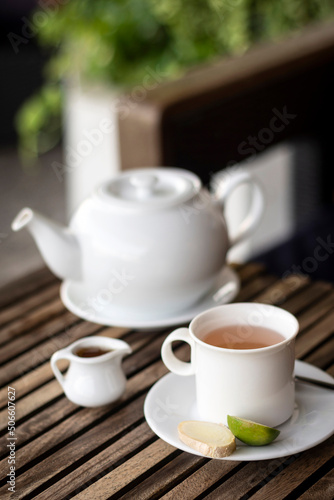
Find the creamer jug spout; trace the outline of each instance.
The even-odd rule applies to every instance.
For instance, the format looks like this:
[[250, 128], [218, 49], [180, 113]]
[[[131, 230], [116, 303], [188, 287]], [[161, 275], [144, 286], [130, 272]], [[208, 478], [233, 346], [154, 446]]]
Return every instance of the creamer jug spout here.
[[120, 359], [121, 361], [126, 354], [130, 354], [132, 353], [132, 349], [131, 348], [126, 342], [122, 342], [122, 345], [120, 342], [119, 347], [116, 348], [118, 349], [115, 349], [115, 357]]
[[79, 244], [75, 235], [68, 229], [36, 212], [29, 208], [23, 208], [13, 221], [11, 226], [13, 231], [18, 231], [26, 227], [33, 237], [41, 253], [43, 258], [50, 269], [55, 275], [62, 279], [80, 280], [81, 276], [81, 257]]

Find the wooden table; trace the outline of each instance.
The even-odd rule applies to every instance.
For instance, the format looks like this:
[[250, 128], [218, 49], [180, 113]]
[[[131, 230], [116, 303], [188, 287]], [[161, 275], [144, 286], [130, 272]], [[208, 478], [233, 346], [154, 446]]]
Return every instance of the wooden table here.
[[[159, 439], [147, 425], [143, 413], [143, 404], [148, 389], [167, 371], [160, 359], [161, 342], [171, 330], [148, 332], [116, 327], [104, 327], [83, 321], [66, 310], [59, 299], [59, 283], [47, 270], [43, 269], [0, 291], [1, 351], [1, 461], [2, 479], [0, 492], [1, 498], [50, 499], [74, 498], [92, 500], [105, 498], [150, 499], [257, 499], [270, 500], [287, 498], [318, 499], [332, 499], [334, 495], [333, 466], [333, 437], [310, 450], [283, 458], [257, 462], [244, 462], [212, 460], [182, 452]], [[296, 354], [298, 358], [313, 364], [334, 375], [333, 353], [334, 349], [334, 286], [324, 282], [312, 282], [306, 278], [291, 275], [284, 279], [271, 276], [259, 264], [248, 264], [237, 268], [242, 285], [237, 301], [257, 301], [277, 304], [298, 316], [301, 328], [296, 345]], [[50, 369], [49, 359], [52, 353], [81, 337], [96, 334], [125, 339], [133, 348], [133, 354], [127, 357], [123, 363], [128, 379], [126, 392], [122, 399], [110, 406], [93, 409], [79, 407], [68, 401]], [[8, 386], [15, 390], [15, 471], [15, 493], [8, 492], [7, 475], [10, 471], [8, 461], [10, 450], [6, 445], [8, 441]], [[178, 350], [180, 357], [187, 357], [186, 346], [181, 344]]]

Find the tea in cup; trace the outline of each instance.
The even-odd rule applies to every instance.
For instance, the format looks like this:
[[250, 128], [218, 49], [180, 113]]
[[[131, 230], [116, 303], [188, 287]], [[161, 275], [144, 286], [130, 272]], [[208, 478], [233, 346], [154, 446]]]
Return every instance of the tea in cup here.
[[[124, 355], [132, 352], [130, 346], [125, 342], [119, 339], [100, 336], [93, 336], [80, 339], [69, 346], [54, 353], [51, 358], [51, 367], [57, 379], [61, 385], [68, 399], [81, 406], [92, 407], [100, 406], [108, 404], [116, 400], [124, 393], [126, 382], [126, 378], [121, 366], [121, 362]], [[57, 365], [57, 361], [61, 359], [67, 359], [70, 363], [69, 367], [65, 375], [61, 373]]]
[[[195, 375], [196, 384], [196, 398], [199, 415], [204, 420], [215, 422], [227, 423], [227, 415], [232, 415], [261, 423], [273, 427], [280, 425], [292, 415], [295, 401], [294, 371], [295, 357], [294, 343], [299, 327], [297, 319], [285, 310], [271, 305], [256, 303], [236, 303], [215, 307], [200, 314], [193, 319], [188, 328], [180, 328], [171, 333], [164, 341], [161, 352], [162, 359], [167, 368], [175, 374], [184, 376]], [[172, 351], [172, 341], [186, 341], [191, 347], [191, 362], [186, 363], [178, 359]]]

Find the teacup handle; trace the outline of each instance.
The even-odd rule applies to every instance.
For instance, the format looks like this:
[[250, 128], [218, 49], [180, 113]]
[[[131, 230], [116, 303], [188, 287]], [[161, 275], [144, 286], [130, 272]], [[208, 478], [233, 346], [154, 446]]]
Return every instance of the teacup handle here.
[[240, 224], [237, 232], [232, 239], [230, 238], [229, 248], [240, 242], [249, 236], [257, 226], [262, 216], [264, 209], [264, 198], [262, 189], [258, 183], [247, 171], [240, 169], [240, 171], [237, 170], [227, 176], [218, 184], [218, 188], [216, 194], [217, 195], [219, 204], [224, 207], [228, 197], [240, 184], [249, 184], [252, 188], [252, 199], [251, 206], [247, 215]]
[[51, 357], [50, 361], [52, 370], [55, 376], [62, 387], [64, 387], [65, 378], [58, 368], [57, 364], [56, 364], [58, 360], [65, 359], [69, 359], [69, 354], [66, 349], [61, 349], [53, 354]]
[[189, 362], [184, 362], [178, 359], [173, 353], [171, 345], [173, 341], [183, 341], [189, 344], [192, 351], [194, 348], [194, 342], [190, 335], [188, 328], [179, 328], [168, 335], [168, 336], [162, 344], [161, 353], [162, 360], [167, 368], [172, 372], [178, 375], [188, 376], [195, 374], [195, 369], [193, 361]]

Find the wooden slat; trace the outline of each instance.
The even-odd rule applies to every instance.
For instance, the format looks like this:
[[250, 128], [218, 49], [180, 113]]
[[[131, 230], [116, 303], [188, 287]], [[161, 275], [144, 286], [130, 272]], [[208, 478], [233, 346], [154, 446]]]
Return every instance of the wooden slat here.
[[329, 341], [322, 345], [304, 359], [309, 363], [322, 368], [326, 367], [329, 364], [333, 362], [334, 344], [334, 336]]
[[[14, 381], [10, 382], [14, 384], [17, 396], [17, 398], [21, 398], [41, 385], [42, 385], [49, 381], [54, 377], [49, 361], [47, 361], [40, 366], [34, 370], [18, 378]], [[7, 405], [8, 396], [7, 385], [0, 390], [0, 409]], [[65, 367], [65, 362], [59, 362], [59, 368]]]
[[[16, 403], [16, 409], [15, 414], [16, 422], [25, 417], [37, 409], [51, 401], [60, 395], [63, 394], [63, 390], [59, 383], [55, 380], [51, 380], [51, 381], [24, 398], [18, 403]], [[7, 424], [8, 416], [7, 408], [6, 408], [0, 412], [0, 430], [2, 431], [7, 428]]]
[[[30, 336], [32, 333], [36, 332], [38, 326], [40, 331], [42, 326], [44, 326], [43, 323], [48, 322], [50, 318], [54, 318], [64, 314], [66, 310], [60, 300], [58, 298], [48, 303], [38, 308], [39, 309], [28, 313], [22, 317], [6, 326], [1, 329], [1, 340], [3, 343], [10, 340], [14, 340], [16, 337], [20, 336], [17, 342], [22, 343], [21, 336], [30, 330]], [[12, 343], [2, 349], [10, 349], [12, 345], [16, 345]], [[66, 314], [71, 314], [72, 318], [78, 321], [77, 317], [70, 313]], [[29, 338], [28, 336], [24, 336], [25, 340]], [[13, 352], [15, 352], [15, 348], [13, 346]], [[32, 328], [35, 332], [31, 332]]]
[[[22, 397], [35, 389], [40, 385], [42, 385], [52, 379], [54, 376], [50, 366], [49, 360], [28, 373], [23, 375], [15, 380], [14, 384], [18, 398]], [[126, 328], [105, 328], [99, 332], [101, 326], [90, 323], [82, 323], [81, 332], [81, 336], [89, 336], [95, 334], [101, 335], [109, 337], [118, 338], [122, 337], [130, 330]], [[131, 341], [131, 348], [136, 349], [142, 344], [143, 340], [148, 338], [147, 335], [143, 333], [143, 338], [137, 332], [136, 339], [126, 339]], [[0, 409], [7, 404], [7, 385], [0, 390]], [[59, 365], [61, 369], [61, 361]]]
[[246, 301], [262, 302], [263, 303], [275, 305], [282, 305], [284, 308], [284, 302], [291, 296], [304, 289], [307, 283], [304, 279], [293, 280], [293, 285], [291, 280], [287, 280], [283, 283], [274, 276], [266, 275], [257, 277], [243, 287], [236, 299], [237, 302]]
[[330, 290], [330, 293], [323, 297], [321, 300], [315, 301], [315, 303], [311, 303], [308, 307], [304, 307], [304, 311], [300, 314], [298, 318], [301, 330], [308, 328], [314, 324], [316, 324], [319, 320], [321, 318], [333, 309], [334, 303], [334, 292]]
[[55, 298], [59, 295], [59, 282], [55, 283], [52, 283], [44, 288], [39, 294], [34, 294], [27, 297], [24, 296], [21, 301], [16, 301], [11, 305], [1, 310], [0, 311], [0, 326], [5, 324], [21, 316], [26, 314], [30, 311], [39, 307], [45, 303], [50, 301]]
[[[273, 292], [279, 303], [274, 303], [274, 305], [280, 305], [286, 310], [298, 316], [298, 320], [300, 325], [300, 330], [304, 329], [308, 326], [320, 319], [333, 308], [334, 300], [334, 292], [330, 284], [316, 283], [311, 283], [310, 286], [304, 286], [303, 281], [300, 281], [300, 288], [291, 290], [292, 296], [284, 295], [285, 300], [281, 304], [280, 286], [278, 289], [278, 294], [275, 293], [275, 284], [268, 288], [268, 290], [262, 295], [261, 299], [270, 303], [270, 301], [273, 297]], [[256, 296], [254, 300], [259, 301], [260, 296]], [[279, 285], [279, 281], [275, 283]]]
[[333, 308], [334, 298], [334, 292], [332, 287], [327, 287], [320, 283], [315, 283], [307, 287], [284, 303], [284, 308], [293, 314], [298, 314], [298, 319], [301, 330], [305, 329], [324, 315]]
[[310, 282], [309, 278], [301, 275], [289, 275], [286, 279], [282, 280], [277, 280], [274, 284], [270, 286], [261, 294], [257, 295], [256, 301], [269, 304], [275, 304], [279, 305], [284, 303], [288, 297], [307, 286]]
[[[20, 480], [20, 490], [17, 498], [21, 498], [30, 493], [38, 487], [58, 474], [68, 468], [71, 468], [75, 462], [84, 457], [142, 419], [142, 410], [144, 399], [143, 395], [119, 411], [113, 414], [98, 424], [78, 437], [72, 440], [66, 445], [51, 455], [48, 460], [44, 460], [31, 467], [25, 472], [19, 476]], [[17, 457], [18, 465], [21, 466], [20, 457], [23, 457], [26, 462], [30, 462], [34, 457], [44, 453], [43, 447], [35, 449], [34, 444], [39, 440], [35, 440], [21, 450]], [[95, 409], [86, 409], [81, 412], [80, 419], [80, 424], [86, 416], [87, 422], [96, 422], [98, 416], [104, 410]], [[75, 414], [66, 421], [68, 431], [72, 437], [77, 433], [78, 414]], [[53, 439], [60, 430], [61, 426], [59, 426], [53, 434], [49, 433], [41, 436], [45, 443], [46, 447], [48, 446], [48, 435]], [[26, 456], [28, 446], [32, 453], [31, 457]], [[60, 439], [65, 437], [60, 433], [59, 434]], [[4, 490], [0, 489], [0, 496]]]
[[40, 290], [52, 283], [59, 282], [59, 280], [46, 268], [44, 267], [24, 277], [0, 289], [0, 308], [3, 308], [17, 301], [21, 298]]
[[41, 500], [52, 500], [56, 498], [62, 498], [69, 494], [73, 495], [78, 494], [86, 489], [88, 483], [95, 482], [108, 471], [116, 466], [114, 465], [125, 459], [126, 456], [145, 444], [148, 440], [153, 438], [155, 435], [145, 422], [140, 425], [122, 437], [76, 469], [35, 497]]
[[[49, 335], [53, 335], [53, 337], [41, 343], [30, 351], [25, 352], [2, 366], [0, 377], [0, 386], [4, 385], [9, 381], [21, 377], [27, 372], [48, 360], [54, 352], [70, 344], [85, 335], [82, 333], [85, 332], [87, 327], [85, 322], [77, 323], [78, 319], [70, 313], [65, 312], [62, 316], [53, 319], [45, 328]], [[95, 328], [101, 328], [101, 327], [95, 324]]]
[[[50, 381], [41, 387], [35, 390], [28, 395], [19, 400], [16, 405], [16, 422], [33, 412], [44, 406], [63, 393], [63, 391], [57, 380], [52, 377]], [[147, 351], [144, 360], [146, 365], [157, 357], [156, 352], [157, 346], [161, 346], [163, 339], [160, 335], [154, 342], [142, 337], [139, 346], [137, 341], [137, 351], [133, 344], [132, 346], [134, 353], [126, 358], [123, 363], [123, 368], [127, 376], [131, 376], [133, 372], [137, 371], [143, 360], [143, 357], [140, 348], [143, 344], [149, 343], [151, 351]], [[7, 426], [7, 406], [0, 413], [0, 431], [4, 430]], [[105, 332], [114, 338], [119, 336], [124, 330], [124, 328], [114, 329], [109, 329]], [[58, 362], [59, 369], [65, 368], [68, 364], [67, 360]], [[68, 404], [68, 412], [72, 412], [72, 405]], [[94, 325], [87, 323], [85, 326], [93, 327]], [[51, 366], [48, 371], [52, 376]], [[17, 390], [16, 384], [14, 384], [16, 392]], [[64, 417], [66, 413], [63, 408]], [[48, 425], [51, 423], [49, 418]]]
[[[196, 470], [206, 463], [209, 459], [183, 452], [182, 453], [169, 462], [165, 465], [159, 468], [154, 474], [144, 479], [131, 490], [120, 497], [123, 500], [146, 500], [157, 497], [161, 498], [164, 492], [170, 490], [175, 483], [182, 482], [185, 478], [193, 473], [194, 469]], [[174, 496], [173, 498], [184, 498]]]
[[[108, 406], [97, 409], [90, 409], [80, 408], [74, 417], [63, 421], [58, 426], [39, 437], [32, 443], [21, 449], [20, 458], [20, 466], [24, 465], [34, 458], [37, 458], [39, 453], [44, 453], [53, 447], [61, 444], [64, 439], [70, 438], [73, 433], [73, 427], [76, 427], [77, 432], [82, 430], [87, 426], [92, 424], [94, 420], [102, 418], [110, 409]], [[42, 431], [53, 425], [57, 424], [58, 420], [72, 414], [78, 407], [65, 398], [61, 405], [56, 404], [60, 411], [51, 411], [49, 407], [16, 428], [21, 435], [21, 444], [24, 444], [25, 440], [23, 436], [34, 437], [36, 427], [38, 427], [38, 434]], [[129, 401], [139, 393], [147, 389], [168, 371], [160, 361], [151, 365], [128, 380], [125, 395], [117, 402], [113, 406], [115, 409], [127, 401]], [[178, 356], [183, 359], [187, 349], [181, 347], [178, 351]]]
[[[70, 402], [65, 396], [55, 401], [51, 401], [53, 403], [43, 408], [40, 408], [38, 412], [22, 423], [17, 424], [17, 431], [19, 434], [19, 444], [22, 451], [28, 440], [29, 441], [39, 439], [41, 440], [41, 444], [40, 453], [47, 452], [51, 445], [47, 434], [44, 450], [42, 444], [44, 440], [40, 437], [42, 433], [51, 432], [52, 428], [60, 424], [63, 420], [70, 417], [78, 411], [78, 407]], [[29, 455], [24, 455], [20, 453], [20, 459], [18, 465], [20, 466], [24, 464], [26, 458], [28, 464], [31, 457]], [[7, 458], [4, 458], [2, 462], [0, 462], [0, 467], [5, 466]]]
[[[12, 355], [16, 357], [3, 365], [0, 377], [14, 385], [17, 394], [16, 411], [18, 444], [17, 455], [17, 498], [51, 499], [56, 498], [101, 499], [111, 497], [127, 499], [178, 498], [191, 499], [196, 497], [238, 499], [252, 492], [252, 498], [279, 499], [296, 491], [304, 492], [307, 478], [313, 473], [315, 483], [309, 490], [315, 499], [323, 486], [328, 489], [328, 478], [319, 478], [322, 467], [333, 454], [333, 438], [310, 450], [294, 457], [260, 462], [224, 462], [211, 460], [181, 452], [156, 437], [143, 420], [143, 403], [147, 390], [168, 371], [161, 361], [160, 348], [164, 339], [172, 329], [155, 332], [135, 331], [124, 328], [106, 328], [79, 320], [74, 325], [57, 323], [59, 316], [35, 327], [36, 337], [26, 327], [19, 331], [17, 339], [10, 340], [4, 353], [0, 353], [0, 359], [7, 359]], [[301, 324], [301, 332], [296, 341], [297, 352], [306, 360], [334, 374], [333, 352], [334, 296], [333, 286], [321, 282], [313, 283], [302, 277], [293, 277], [283, 280], [267, 275], [262, 266], [248, 264], [236, 267], [242, 278], [242, 299], [276, 304], [296, 314]], [[81, 408], [68, 401], [50, 369], [49, 358], [53, 352], [83, 336], [95, 334], [123, 338], [132, 346], [133, 353], [122, 362], [128, 379], [125, 395], [112, 405], [98, 408]], [[7, 385], [0, 392], [0, 429], [6, 432], [7, 400]], [[22, 296], [21, 301], [28, 316], [34, 313], [34, 294], [29, 294], [26, 299]], [[187, 359], [189, 350], [183, 343], [176, 346], [178, 358]], [[8, 470], [6, 453], [0, 462], [0, 469]], [[3, 481], [0, 493], [5, 499], [10, 497]], [[26, 341], [25, 347], [20, 347], [19, 340]], [[8, 310], [13, 317], [14, 303]], [[7, 325], [16, 324], [12, 317]], [[60, 362], [60, 367], [64, 368], [67, 362]]]
[[[149, 343], [152, 351], [153, 349], [154, 351], [154, 342], [149, 341]], [[133, 357], [129, 357], [127, 361], [129, 361], [133, 363], [133, 361], [130, 361], [134, 359]], [[43, 394], [47, 394], [47, 391], [42, 391]], [[30, 407], [28, 403], [26, 406], [26, 408], [28, 408]], [[157, 345], [161, 346], [160, 345], [160, 340]], [[138, 366], [135, 366], [135, 369], [138, 369]], [[36, 398], [36, 401], [39, 401], [39, 398]], [[50, 394], [53, 394], [51, 390]], [[44, 401], [45, 404], [48, 401]], [[270, 292], [272, 291], [271, 289]], [[159, 354], [159, 349], [158, 352]]]
[[[55, 378], [43, 386], [22, 399], [16, 404], [16, 422], [50, 402], [63, 393], [63, 391], [59, 383]], [[160, 336], [152, 342], [151, 340], [142, 338], [139, 347], [137, 347], [137, 353], [133, 345], [134, 353], [126, 358], [123, 363], [123, 368], [127, 377], [131, 376], [134, 372], [138, 371], [142, 364], [146, 365], [152, 362], [156, 358], [162, 344], [163, 338]], [[7, 427], [7, 408], [6, 408], [0, 412], [0, 432]], [[145, 356], [144, 359], [139, 348], [143, 343], [148, 344], [150, 349], [145, 351]], [[109, 334], [115, 338], [118, 332], [119, 334], [125, 329], [110, 329]], [[63, 363], [59, 362], [59, 368], [66, 367], [69, 363], [65, 361]]]
[[[0, 363], [3, 364], [12, 358], [19, 355], [29, 349], [56, 333], [62, 328], [72, 325], [79, 322], [79, 320], [76, 316], [69, 312], [64, 310], [63, 305], [58, 301], [44, 307], [40, 317], [41, 321], [36, 319], [35, 329], [26, 328], [30, 330], [28, 333], [20, 332], [20, 336], [16, 338], [1, 348], [0, 353]], [[2, 333], [8, 333], [9, 336], [13, 334], [5, 330]], [[38, 324], [44, 320], [45, 324]], [[35, 317], [33, 322], [35, 323]]]
[[[334, 438], [332, 437], [323, 443], [311, 449], [304, 452], [281, 473], [276, 476], [252, 496], [252, 500], [266, 500], [270, 498], [272, 500], [280, 500], [289, 494], [311, 475], [315, 471], [332, 457], [333, 453], [333, 448]], [[219, 496], [213, 497], [212, 498], [219, 498]]]
[[267, 288], [277, 282], [277, 278], [273, 276], [263, 275], [257, 276], [252, 280], [244, 285], [239, 292], [236, 298], [235, 297], [235, 302], [249, 301], [253, 299]]
[[303, 494], [299, 496], [299, 500], [315, 500], [320, 499], [318, 500], [334, 499], [334, 469], [333, 469], [325, 475], [317, 482]]
[[240, 462], [234, 461], [225, 461], [211, 460], [198, 470], [188, 477], [181, 483], [161, 497], [165, 500], [173, 500], [177, 498], [187, 500], [191, 500], [200, 494], [204, 493], [219, 480], [232, 472], [237, 468]]
[[127, 485], [137, 479], [151, 468], [155, 466], [165, 458], [172, 454], [176, 449], [170, 445], [159, 439], [123, 464], [119, 466], [116, 470], [112, 471], [102, 478], [96, 483], [74, 497], [78, 500], [82, 499], [93, 498], [96, 500], [101, 500], [106, 499], [110, 496], [120, 491]]
[[333, 310], [327, 314], [324, 318], [318, 321], [311, 327], [307, 330], [298, 335], [296, 339], [296, 357], [301, 358], [305, 357], [307, 353], [314, 349], [318, 345], [326, 340], [330, 338], [333, 333], [334, 315], [334, 307]]
[[261, 264], [254, 262], [253, 263], [249, 263], [241, 265], [237, 267], [232, 265], [232, 267], [236, 270], [242, 284], [244, 284], [249, 281], [253, 279], [256, 275], [264, 274], [265, 270], [265, 267]]
[[[23, 466], [54, 447], [58, 448], [62, 441], [73, 438], [73, 429], [77, 432], [82, 432], [83, 429], [100, 419], [110, 410], [110, 407], [102, 407], [94, 409], [81, 409], [68, 419], [58, 425], [53, 429], [39, 437], [27, 445], [20, 449], [20, 456], [19, 467]], [[162, 376], [167, 370], [161, 362], [152, 365], [132, 378], [128, 383], [125, 397], [120, 402], [121, 405], [126, 399], [129, 400], [144, 388], [146, 388]], [[41, 431], [41, 422], [44, 421], [47, 426], [52, 424], [49, 418], [44, 418], [43, 412], [48, 412], [50, 417], [53, 418], [55, 423], [64, 416], [64, 406], [57, 412], [50, 412], [49, 408], [33, 418], [39, 426], [38, 433]], [[59, 460], [63, 467], [70, 466], [72, 458], [67, 461], [67, 454], [58, 460], [55, 456], [52, 463], [56, 465]], [[30, 426], [31, 431], [26, 434], [32, 436], [35, 432], [35, 425], [31, 421]], [[22, 426], [18, 426], [18, 431], [20, 435], [20, 440], [24, 439], [25, 432], [22, 433]], [[75, 405], [66, 400], [66, 408], [75, 409]], [[182, 350], [185, 354], [185, 349], [180, 348], [178, 355], [183, 360]], [[132, 404], [137, 404], [136, 402], [131, 404], [127, 411], [133, 413]], [[7, 458], [5, 458], [0, 465], [5, 467]], [[142, 400], [139, 406], [142, 418]], [[105, 433], [100, 429], [103, 436], [111, 434]], [[47, 471], [52, 475], [57, 472]], [[23, 428], [27, 428], [27, 424], [23, 424]], [[63, 454], [61, 450], [56, 454]], [[114, 405], [115, 410], [119, 404]], [[76, 442], [76, 443], [80, 448], [80, 443]], [[97, 443], [96, 439], [91, 441]], [[38, 472], [41, 469], [34, 469]]]

